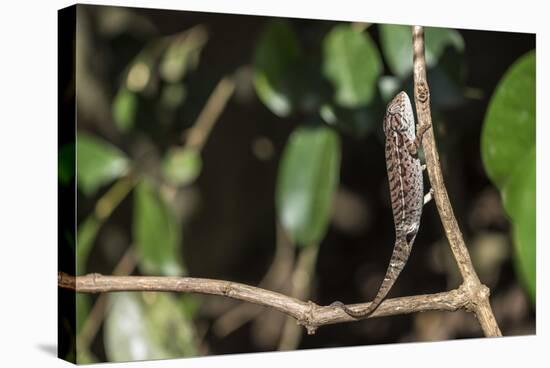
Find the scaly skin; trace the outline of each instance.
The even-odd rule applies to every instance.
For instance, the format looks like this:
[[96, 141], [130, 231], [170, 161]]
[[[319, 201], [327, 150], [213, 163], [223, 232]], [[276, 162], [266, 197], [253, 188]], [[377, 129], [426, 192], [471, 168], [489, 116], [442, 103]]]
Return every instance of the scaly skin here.
[[400, 92], [389, 104], [385, 116], [383, 126], [386, 139], [385, 148], [386, 163], [389, 182], [392, 209], [394, 218], [396, 238], [392, 255], [385, 276], [373, 301], [367, 308], [361, 311], [352, 310], [339, 301], [331, 304], [342, 309], [349, 315], [355, 318], [364, 318], [371, 314], [380, 304], [386, 296], [406, 264], [419, 228], [424, 201], [422, 167], [417, 152], [421, 138], [426, 129], [421, 129], [418, 136], [415, 136], [415, 126], [413, 113], [410, 101], [405, 92]]

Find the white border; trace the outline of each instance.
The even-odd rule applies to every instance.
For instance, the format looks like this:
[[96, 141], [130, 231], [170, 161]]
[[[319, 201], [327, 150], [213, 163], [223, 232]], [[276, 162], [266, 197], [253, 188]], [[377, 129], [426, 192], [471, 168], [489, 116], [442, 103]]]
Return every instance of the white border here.
[[[56, 211], [57, 123], [56, 79], [57, 57], [57, 9], [71, 5], [68, 1], [2, 2], [1, 18], [0, 87], [2, 94], [0, 109], [0, 215], [0, 270], [2, 283], [0, 302], [0, 366], [56, 367], [69, 365], [54, 357], [56, 342], [56, 276], [57, 260], [56, 247], [57, 225]], [[176, 1], [161, 0], [101, 1], [84, 3], [249, 14], [289, 16], [317, 19], [352, 20], [379, 23], [418, 24], [461, 28], [529, 32], [537, 32], [537, 104], [538, 188], [547, 188], [548, 146], [548, 111], [542, 102], [550, 100], [546, 86], [550, 85], [548, 78], [548, 12], [543, 1], [524, 0], [520, 2], [465, 0], [456, 1], [377, 0], [320, 2], [292, 0], [256, 1], [233, 0], [229, 1], [198, 0]], [[515, 367], [537, 361], [545, 356], [543, 346], [548, 347], [547, 297], [549, 281], [543, 265], [546, 253], [542, 246], [550, 243], [543, 224], [548, 218], [548, 195], [541, 189], [538, 194], [538, 244], [537, 265], [538, 275], [537, 336], [453, 341], [437, 343], [418, 343], [314, 350], [285, 353], [267, 353], [208, 357], [127, 364], [132, 367], [206, 367], [222, 365], [232, 367], [279, 367], [286, 364], [331, 367], [336, 365], [387, 366], [463, 367], [467, 364], [486, 364], [492, 367]]]

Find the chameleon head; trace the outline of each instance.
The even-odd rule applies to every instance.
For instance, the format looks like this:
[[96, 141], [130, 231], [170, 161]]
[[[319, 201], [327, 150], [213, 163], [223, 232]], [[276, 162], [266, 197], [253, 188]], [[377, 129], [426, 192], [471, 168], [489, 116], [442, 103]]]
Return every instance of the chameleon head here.
[[386, 116], [384, 120], [384, 131], [387, 133], [391, 131], [397, 131], [402, 132], [406, 131], [411, 132], [411, 127], [413, 136], [414, 134], [414, 120], [411, 103], [407, 94], [403, 90], [394, 97], [388, 105], [386, 112]]

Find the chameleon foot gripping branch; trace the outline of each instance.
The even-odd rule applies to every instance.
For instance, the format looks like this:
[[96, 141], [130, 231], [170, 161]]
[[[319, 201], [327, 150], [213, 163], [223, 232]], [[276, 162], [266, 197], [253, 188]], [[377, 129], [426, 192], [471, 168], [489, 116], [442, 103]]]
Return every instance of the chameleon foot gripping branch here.
[[418, 135], [415, 134], [415, 126], [412, 108], [409, 98], [405, 92], [400, 92], [388, 105], [384, 119], [383, 128], [385, 135], [385, 153], [396, 238], [391, 258], [385, 276], [373, 301], [367, 308], [361, 311], [353, 310], [338, 301], [331, 304], [331, 305], [342, 309], [349, 315], [355, 318], [365, 318], [375, 310], [386, 296], [406, 264], [419, 228], [421, 215], [424, 202], [422, 166], [418, 157], [417, 153], [425, 128], [419, 128]]

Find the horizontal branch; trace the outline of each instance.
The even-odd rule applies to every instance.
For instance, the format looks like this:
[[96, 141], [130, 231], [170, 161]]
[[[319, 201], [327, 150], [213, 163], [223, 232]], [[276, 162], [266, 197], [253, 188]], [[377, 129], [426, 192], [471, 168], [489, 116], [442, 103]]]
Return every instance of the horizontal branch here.
[[[76, 277], [60, 272], [58, 276], [58, 286], [64, 288], [86, 293], [114, 292], [127, 291], [147, 291], [197, 293], [223, 296], [273, 308], [294, 318], [307, 329], [308, 334], [314, 334], [319, 326], [344, 322], [357, 321], [339, 308], [330, 306], [320, 306], [310, 301], [306, 302], [272, 291], [235, 282], [221, 280], [186, 277], [138, 276], [107, 276], [99, 274], [90, 274]], [[388, 299], [383, 302], [369, 318], [405, 314], [435, 310], [444, 311], [455, 311], [459, 309], [470, 310], [468, 295], [460, 286], [458, 289], [440, 293]], [[360, 310], [367, 308], [370, 303], [348, 305], [352, 309], [356, 308]]]

